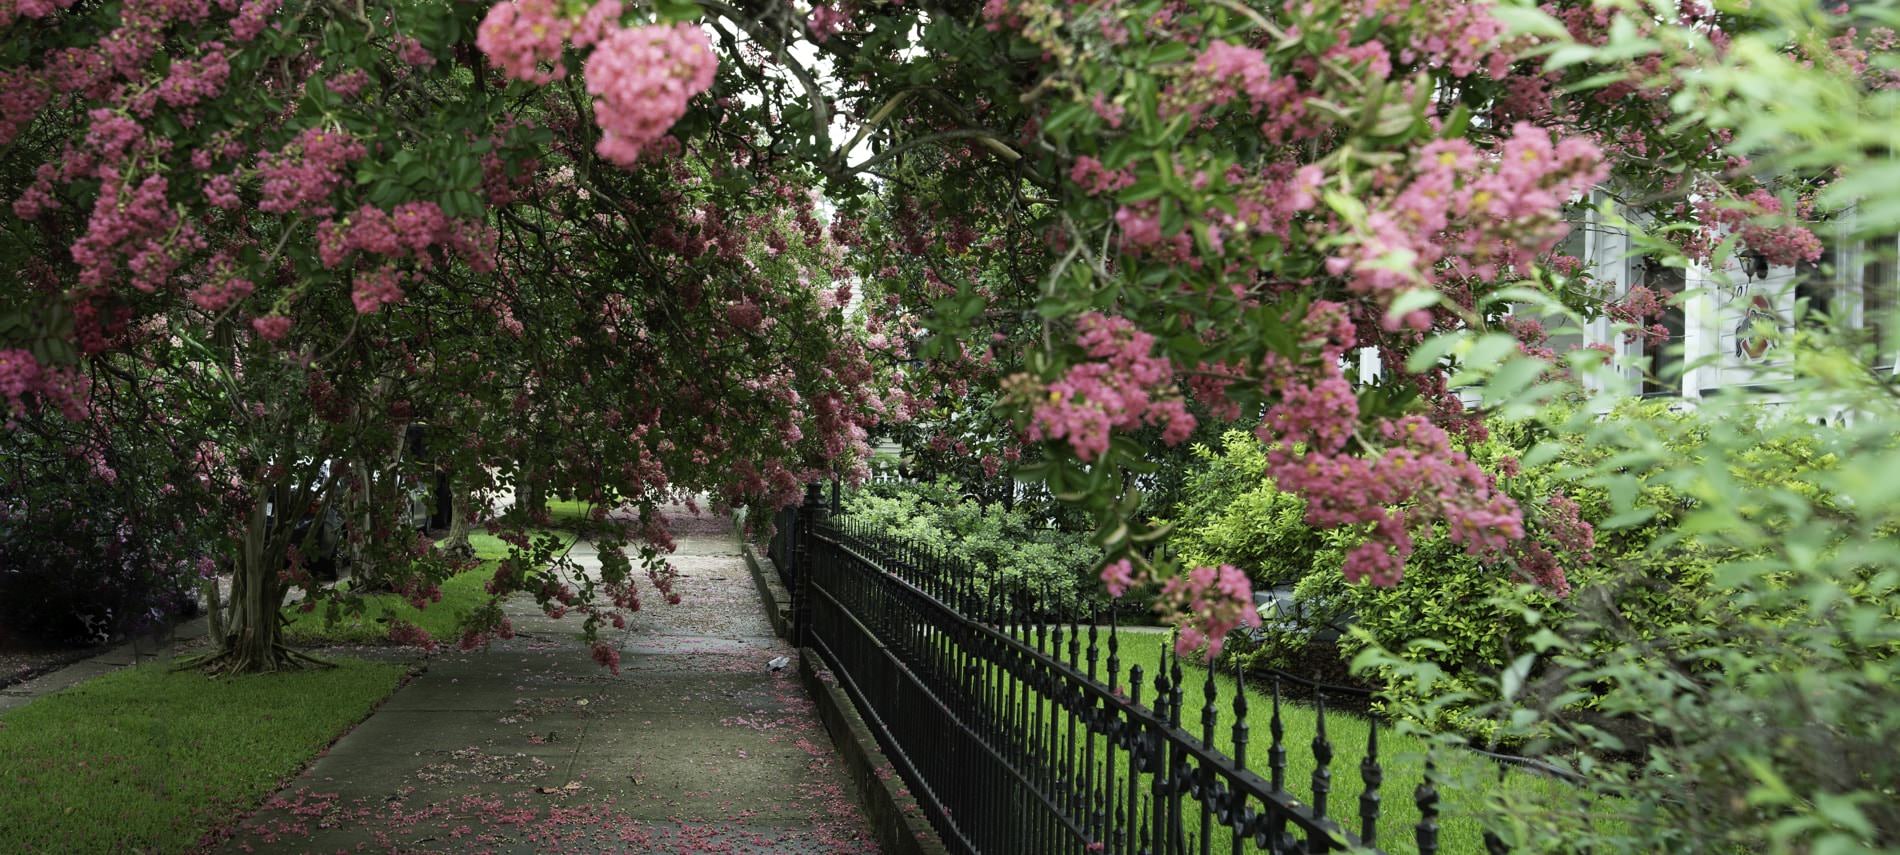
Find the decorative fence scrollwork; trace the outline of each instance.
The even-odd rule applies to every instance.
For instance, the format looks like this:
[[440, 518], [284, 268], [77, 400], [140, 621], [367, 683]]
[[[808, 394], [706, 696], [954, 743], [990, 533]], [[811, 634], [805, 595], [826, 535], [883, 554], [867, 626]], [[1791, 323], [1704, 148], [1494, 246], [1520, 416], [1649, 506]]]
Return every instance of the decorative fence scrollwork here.
[[[1437, 795], [1428, 776], [1412, 795], [1421, 817], [1407, 829], [1380, 828], [1382, 770], [1376, 722], [1367, 727], [1364, 745], [1336, 746], [1327, 734], [1327, 699], [1366, 693], [1280, 675], [1270, 677], [1266, 769], [1247, 768], [1251, 730], [1245, 673], [1218, 680], [1166, 653], [1154, 674], [1122, 659], [1132, 637], [1107, 614], [1088, 621], [1033, 611], [1033, 598], [987, 584], [959, 561], [826, 512], [816, 496], [781, 528], [771, 547], [795, 594], [796, 640], [819, 655], [857, 707], [946, 845], [957, 852], [1170, 855], [1255, 852], [1308, 853], [1371, 849], [1383, 834], [1403, 833], [1424, 853], [1437, 852]], [[1290, 748], [1283, 719], [1283, 689], [1310, 696], [1317, 726], [1309, 746]], [[1350, 807], [1330, 803], [1336, 775], [1357, 775], [1360, 795]], [[1303, 750], [1311, 761], [1302, 799], [1289, 790], [1290, 760]], [[1359, 759], [1335, 769], [1336, 755], [1349, 752]]]

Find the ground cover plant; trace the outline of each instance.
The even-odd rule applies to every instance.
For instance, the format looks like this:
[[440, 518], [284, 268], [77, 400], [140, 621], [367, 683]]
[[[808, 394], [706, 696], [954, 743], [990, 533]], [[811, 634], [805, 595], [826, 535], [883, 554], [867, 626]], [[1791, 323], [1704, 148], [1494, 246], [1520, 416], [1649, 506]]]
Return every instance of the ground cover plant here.
[[160, 662], [123, 669], [0, 714], [0, 781], [8, 795], [0, 800], [0, 850], [28, 853], [190, 851], [262, 800], [397, 687], [406, 666], [338, 658], [336, 667], [291, 674], [213, 679]]

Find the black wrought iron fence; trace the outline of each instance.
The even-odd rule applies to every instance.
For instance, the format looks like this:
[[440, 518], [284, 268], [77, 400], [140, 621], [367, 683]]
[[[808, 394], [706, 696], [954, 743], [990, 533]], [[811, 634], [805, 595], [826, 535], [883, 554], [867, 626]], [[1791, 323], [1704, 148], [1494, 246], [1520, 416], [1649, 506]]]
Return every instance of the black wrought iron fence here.
[[[1288, 740], [1278, 682], [1291, 676], [1272, 677], [1265, 769], [1246, 765], [1253, 736], [1245, 675], [1237, 671], [1225, 692], [1209, 671], [1191, 691], [1180, 659], [1163, 653], [1151, 672], [1124, 659], [1136, 638], [1114, 624], [1032, 613], [1021, 605], [1035, 600], [979, 583], [972, 570], [940, 552], [895, 540], [825, 511], [814, 496], [772, 548], [785, 551], [794, 585], [797, 640], [819, 653], [863, 716], [946, 844], [954, 851], [977, 853], [1136, 853], [1142, 855], [1369, 850], [1385, 835], [1402, 834], [1426, 854], [1438, 852], [1438, 801], [1429, 768], [1411, 796], [1418, 818], [1400, 830], [1380, 827], [1384, 777], [1378, 745], [1380, 724], [1364, 720], [1364, 744], [1339, 746], [1328, 735], [1327, 697], [1361, 690], [1307, 683], [1313, 738], [1299, 747]], [[1351, 803], [1335, 803], [1336, 776], [1355, 776]]]
[[767, 542], [767, 554], [776, 568], [781, 582], [788, 591], [796, 590], [796, 577], [794, 549], [799, 513], [798, 507], [788, 507], [773, 514], [771, 539]]

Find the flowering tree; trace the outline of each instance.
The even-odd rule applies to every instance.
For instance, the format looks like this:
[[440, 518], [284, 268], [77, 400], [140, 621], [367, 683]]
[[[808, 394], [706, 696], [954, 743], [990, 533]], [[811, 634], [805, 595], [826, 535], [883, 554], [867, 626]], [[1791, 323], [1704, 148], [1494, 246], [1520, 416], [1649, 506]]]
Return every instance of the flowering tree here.
[[[3, 128], [11, 212], [4, 245], [29, 286], [3, 295], [8, 344], [0, 353], [0, 389], [16, 430], [30, 420], [105, 421], [119, 437], [158, 427], [202, 437], [193, 454], [236, 570], [223, 648], [206, 663], [212, 670], [266, 670], [297, 660], [281, 643], [279, 609], [289, 586], [312, 586], [303, 563], [318, 528], [297, 523], [354, 502], [351, 537], [393, 571], [382, 583], [425, 603], [447, 562], [420, 560], [428, 545], [401, 533], [386, 485], [419, 473], [420, 462], [390, 464], [410, 423], [431, 422], [440, 465], [455, 468], [466, 490], [531, 473], [549, 488], [625, 499], [639, 505], [652, 580], [664, 587], [667, 533], [656, 506], [676, 495], [711, 489], [727, 501], [792, 501], [812, 467], [846, 459], [860, 441], [869, 368], [846, 334], [826, 265], [836, 263], [795, 180], [735, 173], [761, 153], [711, 133], [687, 146], [661, 135], [712, 81], [713, 54], [695, 29], [673, 25], [624, 26], [612, 9], [556, 33], [550, 58], [538, 10], [399, 6], [253, 3], [22, 4], [0, 12], [9, 36]], [[575, 597], [524, 557], [498, 573], [497, 595], [524, 588], [552, 601]], [[88, 393], [119, 375], [149, 406], [105, 410]], [[561, 45], [593, 46], [585, 82], [559, 79]], [[612, 603], [638, 607], [628, 561], [608, 561]]]
[[[1519, 505], [1457, 447], [1483, 433], [1482, 417], [1452, 391], [1454, 374], [1500, 356], [1496, 339], [1458, 360], [1436, 332], [1497, 330], [1535, 341], [1536, 329], [1504, 325], [1506, 303], [1536, 297], [1526, 286], [1557, 286], [1576, 260], [1553, 257], [1569, 207], [1603, 187], [1648, 217], [1699, 225], [1684, 241], [1705, 257], [1716, 251], [1719, 222], [1740, 223], [1776, 204], [1751, 178], [1737, 175], [1715, 129], [1701, 124], [1660, 133], [1677, 86], [1668, 75], [1604, 75], [1607, 65], [1546, 56], [1571, 39], [1604, 41], [1612, 30], [1721, 29], [1729, 20], [1703, 8], [1663, 22], [1639, 10], [1552, 3], [1548, 13], [1481, 2], [1265, 9], [1229, 2], [1062, 5], [996, 0], [981, 7], [862, 6], [814, 36], [838, 62], [877, 151], [838, 168], [880, 178], [886, 245], [861, 248], [862, 272], [898, 294], [872, 315], [892, 347], [923, 346], [1004, 391], [1019, 440], [1040, 444], [1049, 457], [1019, 470], [1095, 516], [1111, 587], [1165, 578], [1170, 600], [1191, 606], [1190, 628], [1215, 636], [1252, 613], [1227, 606], [1249, 592], [1214, 569], [1182, 574], [1152, 548], [1166, 533], [1141, 524], [1130, 476], [1152, 468], [1152, 452], [1132, 436], [1179, 444], [1204, 420], [1250, 420], [1271, 450], [1267, 475], [1309, 499], [1309, 523], [1364, 531], [1345, 568], [1349, 578], [1395, 582], [1421, 528], [1443, 526], [1453, 540], [1528, 580], [1564, 589], [1555, 547], [1584, 541], [1573, 525]], [[1744, 237], [1777, 257], [1812, 257], [1812, 235], [1786, 223]], [[1361, 350], [1373, 351], [1387, 370], [1379, 384], [1355, 389], [1341, 363]], [[935, 366], [905, 373], [920, 400], [963, 381]], [[997, 329], [997, 319], [1028, 318], [1027, 335]]]
[[[276, 663], [277, 568], [296, 557], [286, 517], [373, 486], [328, 461], [385, 459], [401, 426], [422, 417], [451, 427], [453, 466], [477, 487], [495, 465], [503, 477], [641, 502], [647, 545], [666, 545], [653, 504], [676, 490], [712, 489], [725, 500], [792, 500], [802, 479], [849, 459], [875, 409], [901, 415], [921, 401], [979, 384], [1001, 395], [1015, 435], [996, 447], [999, 466], [1019, 441], [1042, 448], [1020, 471], [1093, 516], [1112, 585], [1160, 579], [1197, 634], [1214, 638], [1250, 615], [1245, 580], [1215, 568], [1183, 573], [1153, 547], [1166, 532], [1143, 524], [1129, 475], [1150, 465], [1136, 435], [1179, 444], [1203, 419], [1248, 419], [1271, 448], [1267, 474], [1308, 498], [1311, 523], [1364, 531], [1345, 568], [1353, 579], [1397, 580], [1417, 532], [1432, 526], [1523, 579], [1562, 586], [1538, 510], [1520, 507], [1457, 447], [1484, 426], [1452, 389], [1512, 345], [1494, 336], [1454, 356], [1439, 331], [1495, 329], [1507, 303], [1536, 297], [1573, 200], [1605, 187], [1707, 258], [1734, 252], [1732, 234], [1773, 259], [1813, 258], [1813, 236], [1775, 213], [1801, 209], [1740, 169], [1717, 122], [1668, 123], [1692, 66], [1647, 59], [1636, 73], [1611, 73], [1615, 55], [1565, 53], [1573, 45], [1725, 31], [1732, 19], [1702, 6], [1670, 12], [1555, 2], [1544, 11], [1480, 1], [1269, 9], [1225, 0], [1066, 5], [1034, 0], [810, 6], [507, 0], [489, 7], [169, 1], [98, 7], [45, 0], [4, 6], [6, 190], [12, 201], [5, 251], [34, 286], [7, 296], [0, 387], [10, 407], [86, 419], [87, 372], [109, 363], [166, 367], [163, 389], [208, 422], [217, 455], [239, 485], [224, 512], [243, 521], [235, 667]], [[874, 400], [870, 351], [933, 361], [888, 405]], [[879, 283], [868, 347], [843, 330], [851, 272]], [[581, 594], [535, 575], [524, 556], [499, 577], [556, 601]], [[1367, 349], [1388, 368], [1381, 384], [1355, 390], [1341, 361]], [[818, 184], [841, 207], [826, 230], [809, 189]], [[623, 565], [610, 560], [615, 603], [632, 606]], [[1502, 393], [1536, 379], [1535, 367], [1490, 379]]]

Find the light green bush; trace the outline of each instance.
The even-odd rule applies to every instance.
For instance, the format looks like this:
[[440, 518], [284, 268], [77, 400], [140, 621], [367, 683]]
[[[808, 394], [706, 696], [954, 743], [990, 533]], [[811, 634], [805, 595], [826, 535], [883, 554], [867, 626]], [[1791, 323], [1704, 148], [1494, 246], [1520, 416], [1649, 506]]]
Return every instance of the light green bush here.
[[941, 479], [928, 483], [872, 485], [854, 492], [846, 502], [847, 518], [894, 537], [941, 552], [966, 563], [972, 569], [978, 591], [987, 597], [994, 587], [1000, 596], [1009, 591], [1021, 591], [1036, 608], [1070, 613], [1092, 609], [1102, 587], [1089, 573], [1099, 553], [1084, 533], [1064, 531], [1044, 525], [1023, 508], [1011, 508], [966, 497], [957, 483]]

